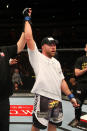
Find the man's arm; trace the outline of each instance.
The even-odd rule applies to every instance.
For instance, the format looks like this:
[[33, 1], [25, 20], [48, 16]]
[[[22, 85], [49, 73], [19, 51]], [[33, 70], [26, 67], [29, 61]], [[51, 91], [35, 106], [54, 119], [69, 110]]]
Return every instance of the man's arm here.
[[87, 67], [81, 70], [82, 69], [79, 69], [75, 68], [75, 76], [80, 76], [84, 74], [86, 71], [87, 73]]
[[78, 107], [79, 105], [74, 97], [74, 96], [71, 92], [65, 80], [62, 81], [61, 89], [64, 94], [67, 95], [74, 107]]
[[68, 96], [70, 93], [71, 95], [71, 92], [65, 80], [62, 81], [61, 89], [64, 94]]
[[23, 11], [24, 18], [25, 24], [24, 33], [25, 31], [25, 37], [28, 47], [30, 50], [34, 50], [35, 48], [35, 43], [33, 37], [31, 25], [31, 17], [32, 9], [30, 8], [25, 8]]
[[21, 36], [17, 43], [17, 53], [20, 53], [23, 49], [25, 45], [26, 41], [25, 39], [25, 35], [23, 31], [21, 35]]
[[33, 38], [31, 26], [28, 21], [25, 21], [25, 31], [24, 29], [25, 33], [25, 38], [27, 42], [28, 48], [32, 50], [36, 49], [35, 48], [35, 43]]

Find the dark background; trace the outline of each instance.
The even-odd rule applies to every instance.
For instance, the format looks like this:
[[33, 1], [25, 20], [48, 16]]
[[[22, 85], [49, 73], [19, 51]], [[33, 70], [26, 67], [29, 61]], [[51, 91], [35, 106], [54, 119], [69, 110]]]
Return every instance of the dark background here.
[[[33, 12], [32, 13], [32, 23], [33, 35], [39, 49], [41, 48], [41, 44], [40, 44], [42, 39], [47, 36], [52, 36], [56, 39], [59, 40], [59, 44], [57, 45], [57, 49], [56, 58], [60, 61], [65, 77], [67, 81], [68, 82], [71, 77], [74, 77], [74, 73], [73, 71], [75, 62], [77, 58], [85, 53], [83, 49], [85, 46], [87, 39], [87, 9], [86, 5], [87, 5], [85, 0], [81, 1], [82, 0], [20, 0], [22, 1], [16, 0], [0, 0], [0, 46], [11, 45], [16, 44], [17, 42], [20, 37], [23, 27], [23, 18], [24, 20], [22, 13], [23, 9], [27, 7], [32, 7]], [[22, 78], [24, 84], [22, 89], [24, 90], [31, 89], [35, 79], [34, 73], [31, 66], [29, 62], [28, 56], [26, 51], [25, 51], [21, 53], [16, 57], [18, 60], [18, 64], [12, 66], [12, 74], [14, 68], [18, 68], [20, 71]]]
[[24, 0], [20, 1], [16, 0], [0, 0], [0, 45], [9, 45], [16, 44], [21, 34], [22, 29], [23, 25], [23, 19], [22, 12], [24, 8], [28, 7], [32, 7], [33, 10], [32, 15], [32, 25], [34, 37], [35, 41], [38, 43], [38, 47], [40, 48], [40, 44], [43, 37], [48, 36], [52, 36], [60, 41], [59, 42], [58, 48], [82, 48], [85, 46], [87, 39], [87, 14], [86, 1], [74, 0], [65, 0], [67, 1], [59, 0], [55, 0], [51, 1], [47, 0]]

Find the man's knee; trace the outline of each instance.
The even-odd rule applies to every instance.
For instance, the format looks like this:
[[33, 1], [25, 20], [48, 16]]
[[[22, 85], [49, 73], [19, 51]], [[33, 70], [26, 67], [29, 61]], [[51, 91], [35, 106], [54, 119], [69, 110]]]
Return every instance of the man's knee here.
[[52, 126], [53, 126], [57, 128], [62, 125], [62, 122], [56, 123], [50, 121], [49, 123], [51, 127]]
[[40, 131], [38, 128], [33, 125], [32, 126], [31, 131]]
[[[33, 116], [33, 126], [37, 128], [38, 129], [46, 129], [48, 127], [44, 125], [39, 122], [36, 117], [34, 113]], [[36, 131], [36, 130], [35, 129], [35, 131]], [[38, 131], [38, 130], [37, 129], [37, 131]]]

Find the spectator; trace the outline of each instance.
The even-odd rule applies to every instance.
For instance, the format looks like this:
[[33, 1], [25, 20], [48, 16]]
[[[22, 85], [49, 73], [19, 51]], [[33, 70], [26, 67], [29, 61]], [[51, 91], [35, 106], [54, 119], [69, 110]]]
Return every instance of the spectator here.
[[15, 68], [12, 76], [12, 80], [14, 88], [16, 91], [21, 88], [22, 85], [23, 87], [23, 83], [20, 75], [19, 70], [18, 68]]
[[78, 58], [75, 63], [75, 67], [74, 70], [76, 78], [77, 84], [76, 85], [76, 89], [74, 93], [76, 97], [76, 98], [78, 101], [80, 105], [78, 108], [75, 108], [75, 120], [72, 124], [73, 127], [76, 127], [78, 124], [79, 123], [82, 112], [82, 106], [84, 102], [84, 101], [87, 97], [87, 44], [85, 49], [84, 49], [86, 53], [86, 55], [84, 55]]

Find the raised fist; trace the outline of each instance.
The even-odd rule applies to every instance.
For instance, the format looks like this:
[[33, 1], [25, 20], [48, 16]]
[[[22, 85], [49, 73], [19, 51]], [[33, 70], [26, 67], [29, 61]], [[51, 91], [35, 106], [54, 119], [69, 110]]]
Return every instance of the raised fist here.
[[[25, 8], [22, 12], [22, 13], [24, 17], [24, 22], [27, 21], [28, 21], [31, 26], [32, 24], [31, 18], [32, 8]], [[24, 30], [24, 23], [23, 25], [23, 32]]]
[[32, 9], [33, 8], [25, 8], [22, 13], [24, 16], [25, 17], [29, 16], [30, 17], [31, 17]]

